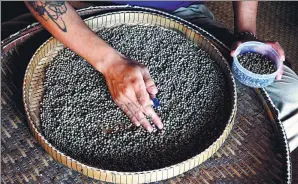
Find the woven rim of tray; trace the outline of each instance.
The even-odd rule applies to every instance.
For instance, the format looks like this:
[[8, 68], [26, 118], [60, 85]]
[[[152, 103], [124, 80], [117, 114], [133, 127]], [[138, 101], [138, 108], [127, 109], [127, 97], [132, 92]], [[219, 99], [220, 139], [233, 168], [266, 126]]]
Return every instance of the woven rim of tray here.
[[[188, 38], [208, 52], [215, 61], [220, 61], [219, 64], [225, 74], [228, 80], [230, 87], [229, 95], [231, 95], [231, 112], [229, 119], [223, 132], [212, 145], [197, 155], [185, 161], [165, 168], [141, 172], [121, 172], [104, 170], [89, 166], [71, 158], [58, 150], [46, 140], [39, 130], [39, 114], [35, 111], [39, 111], [40, 101], [30, 99], [35, 98], [42, 98], [43, 88], [32, 90], [32, 87], [43, 80], [43, 72], [47, 63], [55, 54], [45, 57], [49, 51], [57, 54], [58, 50], [62, 49], [63, 45], [54, 38], [51, 38], [44, 43], [34, 54], [26, 70], [23, 86], [23, 100], [30, 129], [33, 133], [35, 138], [49, 154], [52, 157], [59, 162], [92, 178], [104, 181], [118, 183], [142, 183], [159, 181], [173, 177], [183, 173], [197, 166], [212, 156], [220, 147], [227, 138], [233, 126], [236, 112], [236, 102], [237, 98], [236, 93], [236, 87], [235, 82], [226, 60], [214, 45], [198, 32], [182, 23], [178, 21], [168, 17], [153, 13], [135, 11], [120, 11], [118, 12], [108, 13], [92, 17], [85, 20], [86, 24], [94, 30], [98, 28], [100, 19], [100, 26], [106, 27], [111, 24], [119, 18], [118, 20], [123, 21], [127, 24], [132, 25], [137, 24], [144, 24], [144, 22], [135, 22], [138, 21], [146, 21], [147, 25], [155, 25], [167, 28], [173, 29], [184, 34]], [[114, 22], [118, 25], [119, 22]], [[107, 24], [103, 24], [105, 21]]]

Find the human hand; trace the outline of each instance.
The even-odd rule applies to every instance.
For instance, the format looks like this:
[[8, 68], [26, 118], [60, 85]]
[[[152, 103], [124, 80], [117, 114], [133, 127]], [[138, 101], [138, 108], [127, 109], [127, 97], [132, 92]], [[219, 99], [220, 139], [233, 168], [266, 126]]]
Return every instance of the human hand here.
[[[279, 56], [282, 63], [281, 64], [281, 69], [279, 73], [277, 74], [276, 79], [279, 80], [281, 79], [283, 72], [283, 63], [285, 60], [285, 54], [283, 49], [278, 42], [274, 41], [264, 41], [266, 42], [262, 42], [264, 43], [271, 46], [274, 50], [275, 49]], [[248, 41], [250, 40], [247, 40], [243, 41], [236, 41], [233, 45], [232, 43], [231, 51], [230, 55], [233, 57], [235, 53], [236, 48], [242, 43], [243, 43], [247, 41]]]
[[107, 85], [111, 95], [114, 101], [124, 112], [130, 119], [133, 124], [137, 126], [142, 125], [147, 131], [152, 132], [153, 128], [147, 119], [147, 117], [152, 119], [154, 123], [159, 129], [163, 129], [163, 125], [160, 119], [157, 115], [152, 107], [153, 104], [150, 98], [150, 96], [154, 97], [158, 91], [153, 79], [151, 77], [147, 68], [143, 65], [136, 61], [129, 59], [117, 52], [113, 52], [109, 57], [107, 61], [105, 62], [104, 69], [101, 70], [106, 80]]

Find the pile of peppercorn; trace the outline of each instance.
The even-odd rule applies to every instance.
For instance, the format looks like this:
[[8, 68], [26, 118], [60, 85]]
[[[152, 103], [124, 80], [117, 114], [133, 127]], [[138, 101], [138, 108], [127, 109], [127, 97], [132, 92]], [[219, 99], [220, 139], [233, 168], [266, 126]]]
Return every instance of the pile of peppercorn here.
[[204, 51], [180, 34], [174, 31], [152, 26], [142, 26], [121, 26], [99, 30], [98, 35], [125, 56], [138, 61], [147, 66], [152, 77], [155, 81], [159, 90], [157, 97], [160, 101], [160, 109], [155, 109], [164, 124], [164, 130], [160, 131], [156, 129], [152, 134], [140, 127], [135, 127], [113, 101], [110, 95], [103, 76], [82, 58], [66, 48], [59, 52], [47, 69], [44, 85], [45, 91], [43, 99], [41, 116], [43, 133], [47, 140], [58, 149], [73, 158], [90, 165], [103, 169], [121, 171], [143, 171], [161, 168], [184, 161], [203, 151], [217, 139], [224, 129], [228, 106], [227, 85], [224, 76], [217, 63]]

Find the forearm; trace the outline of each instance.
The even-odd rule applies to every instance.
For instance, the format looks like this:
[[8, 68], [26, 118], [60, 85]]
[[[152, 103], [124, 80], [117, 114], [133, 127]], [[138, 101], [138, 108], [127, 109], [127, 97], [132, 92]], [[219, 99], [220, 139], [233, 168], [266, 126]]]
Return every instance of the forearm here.
[[112, 47], [111, 47], [96, 35], [82, 20], [75, 10], [71, 6], [70, 4], [61, 1], [57, 2], [46, 2], [37, 1], [33, 2], [24, 2], [35, 17], [53, 36], [79, 55], [85, 59], [93, 66], [98, 70], [102, 71], [105, 64], [106, 59], [110, 53], [115, 52]]
[[235, 1], [233, 2], [234, 16], [234, 31], [235, 33], [247, 31], [252, 33], [256, 35], [256, 19], [257, 15], [258, 1]]

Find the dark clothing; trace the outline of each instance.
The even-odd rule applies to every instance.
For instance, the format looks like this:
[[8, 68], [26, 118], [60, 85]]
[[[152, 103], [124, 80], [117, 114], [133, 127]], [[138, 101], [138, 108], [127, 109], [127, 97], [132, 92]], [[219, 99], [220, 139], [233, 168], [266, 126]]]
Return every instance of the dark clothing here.
[[192, 4], [194, 3], [198, 3], [200, 2], [192, 1], [113, 1], [113, 3], [120, 4], [128, 4], [134, 6], [139, 6], [153, 8], [161, 10], [168, 12], [172, 12], [172, 11], [176, 10], [181, 7], [187, 7]]

